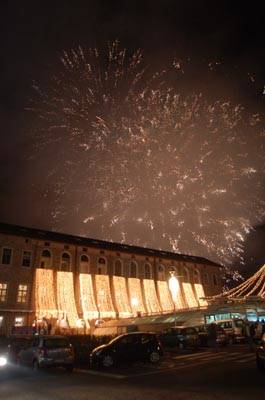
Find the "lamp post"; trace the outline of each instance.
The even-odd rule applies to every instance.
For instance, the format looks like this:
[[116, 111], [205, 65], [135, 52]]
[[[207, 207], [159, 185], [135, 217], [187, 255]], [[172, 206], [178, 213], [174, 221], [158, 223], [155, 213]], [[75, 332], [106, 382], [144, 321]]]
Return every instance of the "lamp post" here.
[[174, 270], [170, 271], [170, 277], [168, 282], [170, 291], [172, 296], [174, 307], [174, 325], [176, 328], [176, 305], [177, 297], [179, 290], [179, 282]]

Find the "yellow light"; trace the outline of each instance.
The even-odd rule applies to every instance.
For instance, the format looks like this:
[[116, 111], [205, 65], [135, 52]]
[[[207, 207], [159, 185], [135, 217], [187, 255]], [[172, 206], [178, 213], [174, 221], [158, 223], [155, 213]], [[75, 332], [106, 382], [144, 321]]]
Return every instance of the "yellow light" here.
[[98, 312], [94, 295], [93, 289], [92, 278], [90, 274], [86, 274], [80, 273], [79, 275], [80, 291], [81, 303], [83, 314], [83, 316], [84, 320], [93, 319], [98, 317]]
[[176, 309], [182, 309], [186, 307], [185, 301], [181, 293], [180, 286], [179, 282], [176, 276], [172, 273], [170, 278], [168, 282], [170, 291], [172, 296], [173, 301], [175, 305]]
[[57, 271], [57, 302], [59, 308], [62, 313], [66, 314], [69, 326], [72, 328], [76, 327], [76, 323], [78, 319], [78, 315], [76, 307], [74, 291], [74, 287], [73, 274], [72, 272], [61, 271]]
[[[128, 278], [128, 284], [130, 300], [131, 305], [133, 314], [137, 314], [137, 312], [141, 312], [145, 313], [146, 312], [143, 301], [142, 295], [141, 284], [140, 279], [136, 278]], [[137, 305], [136, 302], [131, 300], [136, 299], [137, 299]]]
[[119, 317], [126, 317], [130, 316], [132, 312], [131, 309], [127, 293], [126, 284], [126, 279], [123, 277], [117, 276], [113, 276], [113, 285], [115, 301], [118, 313], [119, 313]]
[[111, 293], [110, 288], [110, 283], [109, 276], [107, 275], [95, 275], [96, 294], [97, 302], [97, 303], [99, 307], [100, 317], [107, 318], [114, 318], [116, 315], [112, 301]]
[[150, 313], [157, 313], [161, 311], [157, 296], [155, 287], [155, 283], [153, 280], [149, 279], [143, 279], [143, 283], [145, 298], [147, 308], [147, 312]]
[[54, 271], [51, 269], [43, 269], [37, 268], [35, 272], [35, 290], [34, 292], [35, 300], [36, 316], [41, 319], [44, 317], [49, 317], [51, 316], [57, 319], [58, 315], [58, 311], [55, 299], [54, 286], [55, 288], [54, 281]]
[[205, 297], [204, 289], [202, 284], [196, 283], [195, 282], [194, 286], [197, 298], [200, 306], [203, 307], [208, 305], [208, 302], [206, 301], [207, 300], [201, 299]]
[[195, 297], [195, 295], [193, 291], [191, 283], [185, 282], [183, 282], [182, 285], [183, 285], [183, 289], [186, 301], [188, 308], [193, 308], [198, 307], [198, 303]]
[[167, 282], [165, 281], [157, 281], [157, 285], [158, 293], [162, 310], [163, 312], [170, 311], [174, 310], [174, 306]]

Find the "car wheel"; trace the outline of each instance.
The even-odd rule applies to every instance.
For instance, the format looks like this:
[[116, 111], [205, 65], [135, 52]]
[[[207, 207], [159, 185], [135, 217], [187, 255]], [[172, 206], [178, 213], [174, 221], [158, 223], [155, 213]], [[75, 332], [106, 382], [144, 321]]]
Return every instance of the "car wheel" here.
[[256, 363], [257, 367], [260, 371], [264, 371], [265, 369], [265, 365], [261, 359], [257, 356], [256, 359]]
[[39, 368], [39, 364], [37, 360], [33, 360], [33, 362], [32, 367], [34, 371], [35, 371], [39, 370], [40, 366]]
[[149, 357], [149, 361], [154, 364], [159, 362], [160, 360], [160, 354], [158, 352], [154, 351], [150, 353]]
[[114, 360], [112, 356], [108, 354], [104, 356], [103, 357], [102, 362], [102, 366], [106, 368], [110, 368], [110, 367], [114, 366]]
[[74, 368], [74, 366], [72, 365], [67, 365], [65, 368], [66, 371], [68, 372], [72, 372]]

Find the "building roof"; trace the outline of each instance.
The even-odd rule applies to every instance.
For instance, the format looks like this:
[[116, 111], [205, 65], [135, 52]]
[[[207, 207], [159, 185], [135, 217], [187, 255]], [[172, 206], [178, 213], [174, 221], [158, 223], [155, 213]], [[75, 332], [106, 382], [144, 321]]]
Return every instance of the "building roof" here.
[[174, 252], [164, 251], [143, 247], [111, 242], [79, 236], [56, 232], [33, 228], [24, 227], [5, 223], [0, 223], [0, 233], [44, 240], [49, 241], [53, 241], [82, 246], [91, 247], [115, 251], [127, 253], [132, 253], [154, 257], [172, 259], [176, 261], [187, 262], [222, 267], [221, 265], [202, 257], [180, 254]]

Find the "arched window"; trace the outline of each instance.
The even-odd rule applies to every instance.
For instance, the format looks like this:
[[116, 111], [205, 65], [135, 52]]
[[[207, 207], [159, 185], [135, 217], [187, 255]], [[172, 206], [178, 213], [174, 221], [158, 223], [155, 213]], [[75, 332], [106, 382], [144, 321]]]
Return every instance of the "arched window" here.
[[158, 280], [165, 280], [165, 267], [162, 265], [158, 265]]
[[198, 270], [194, 270], [194, 283], [200, 283], [200, 275]]
[[190, 280], [189, 276], [189, 272], [187, 268], [184, 268], [183, 271], [184, 280], [185, 282], [189, 282]]
[[213, 282], [214, 286], [217, 286], [218, 284], [217, 277], [215, 273], [213, 276]]
[[65, 252], [63, 254], [62, 252], [61, 261], [61, 270], [64, 271], [71, 271], [71, 261], [69, 253]]
[[205, 272], [203, 275], [203, 283], [207, 285], [208, 285], [209, 281], [209, 278], [208, 273]]
[[129, 276], [129, 277], [134, 278], [138, 277], [137, 276], [137, 271], [138, 267], [136, 262], [135, 261], [131, 261], [130, 265]]
[[97, 267], [97, 274], [99, 275], [108, 273], [107, 272], [107, 262], [105, 258], [106, 257], [100, 257], [98, 258]]
[[80, 273], [89, 273], [89, 258], [86, 254], [82, 254], [80, 257], [80, 264], [79, 269]]
[[122, 264], [121, 260], [116, 260], [114, 266], [114, 275], [118, 276], [122, 276], [123, 275], [123, 271]]
[[144, 267], [144, 278], [146, 279], [150, 279], [152, 278], [152, 274], [151, 265], [148, 263], [146, 263]]
[[40, 262], [40, 268], [44, 268], [46, 269], [51, 268], [52, 260], [51, 256], [51, 252], [47, 249], [43, 250], [41, 255]]

